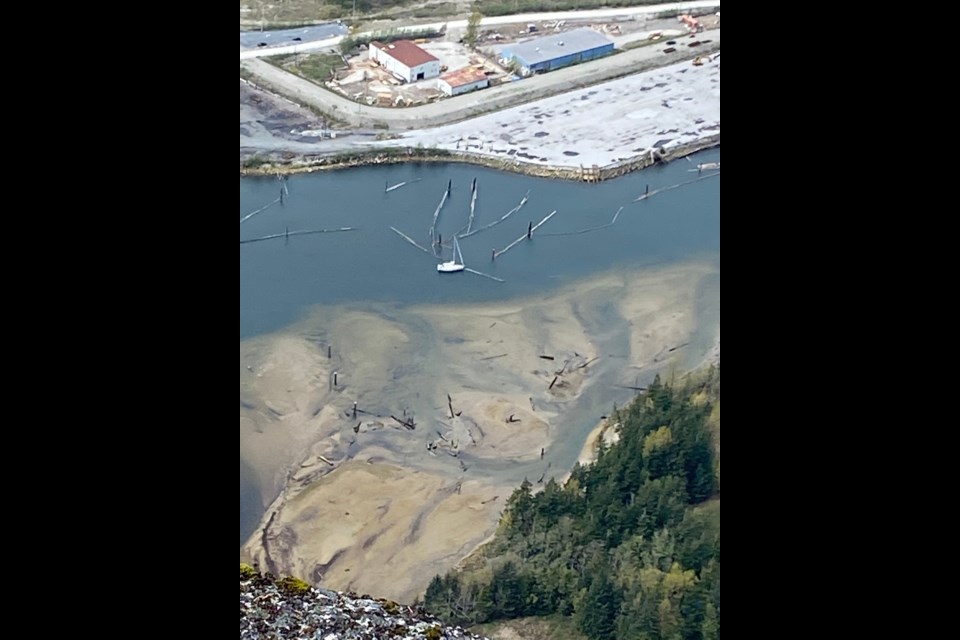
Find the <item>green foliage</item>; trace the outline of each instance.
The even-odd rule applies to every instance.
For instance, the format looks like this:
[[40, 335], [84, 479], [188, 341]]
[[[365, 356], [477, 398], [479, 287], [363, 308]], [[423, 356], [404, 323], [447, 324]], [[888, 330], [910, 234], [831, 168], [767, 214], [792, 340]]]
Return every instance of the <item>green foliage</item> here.
[[715, 475], [717, 460], [711, 438], [713, 407], [719, 403], [719, 369], [711, 368], [675, 388], [656, 378], [645, 393], [623, 410], [614, 410], [620, 442], [600, 450], [595, 464], [575, 467], [564, 486], [551, 479], [538, 494], [527, 480], [508, 499], [495, 540], [485, 548], [486, 567], [467, 573], [435, 577], [427, 591], [424, 604], [433, 612], [464, 623], [552, 614], [572, 615], [577, 627], [590, 639], [700, 640], [719, 636], [720, 518]]
[[257, 571], [250, 565], [245, 563], [240, 563], [240, 580], [250, 580], [257, 577], [259, 575]]
[[301, 595], [308, 592], [311, 586], [304, 581], [294, 577], [288, 576], [277, 582], [277, 586], [283, 591], [292, 595]]
[[346, 37], [340, 42], [339, 46], [340, 50], [343, 55], [349, 55], [354, 49], [362, 44], [367, 45], [374, 41], [385, 43], [393, 42], [399, 40], [412, 40], [420, 38], [428, 38], [442, 35], [443, 30], [430, 27], [426, 27], [422, 29], [413, 29], [400, 31], [395, 29], [382, 31], [366, 34]]
[[598, 567], [600, 573], [594, 576], [588, 589], [577, 605], [575, 617], [579, 628], [583, 633], [593, 640], [607, 640], [614, 637], [617, 616], [620, 608], [620, 596], [608, 574]]
[[[487, 0], [474, 4], [482, 7], [485, 15], [492, 16], [498, 16], [532, 12], [567, 11], [581, 9], [592, 9], [604, 7], [627, 7], [661, 3], [663, 0], [498, 0]], [[675, 11], [670, 13], [670, 17], [676, 15]]]
[[478, 32], [483, 16], [478, 10], [474, 10], [468, 18], [467, 25], [463, 39], [464, 43], [470, 47], [474, 47], [478, 36]]
[[241, 164], [242, 168], [249, 169], [254, 169], [266, 165], [271, 164], [270, 158], [259, 154], [256, 154], [245, 159]]

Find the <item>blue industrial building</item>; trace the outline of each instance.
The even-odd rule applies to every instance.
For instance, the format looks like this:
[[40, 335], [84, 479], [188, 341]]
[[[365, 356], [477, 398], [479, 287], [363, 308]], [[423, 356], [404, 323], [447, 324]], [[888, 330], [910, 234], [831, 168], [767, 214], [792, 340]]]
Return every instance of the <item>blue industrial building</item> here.
[[507, 62], [515, 61], [520, 65], [522, 74], [527, 75], [546, 72], [576, 63], [597, 58], [613, 52], [614, 44], [603, 35], [589, 28], [581, 28], [567, 32], [548, 36], [508, 46], [501, 51], [501, 58]]

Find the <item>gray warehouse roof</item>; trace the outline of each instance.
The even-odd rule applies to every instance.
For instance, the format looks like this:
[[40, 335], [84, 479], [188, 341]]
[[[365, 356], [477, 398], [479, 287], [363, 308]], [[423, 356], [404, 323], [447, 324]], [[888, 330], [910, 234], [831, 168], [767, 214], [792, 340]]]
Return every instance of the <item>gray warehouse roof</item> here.
[[606, 37], [590, 28], [581, 28], [567, 32], [548, 36], [505, 47], [508, 52], [519, 57], [529, 65], [535, 64], [603, 46], [613, 44]]

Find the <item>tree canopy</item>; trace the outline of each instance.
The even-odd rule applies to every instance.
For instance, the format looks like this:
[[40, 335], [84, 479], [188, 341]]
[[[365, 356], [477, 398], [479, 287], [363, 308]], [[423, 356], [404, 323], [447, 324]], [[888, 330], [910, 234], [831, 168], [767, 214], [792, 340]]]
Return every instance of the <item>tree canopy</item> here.
[[563, 486], [552, 479], [536, 494], [527, 480], [508, 499], [495, 540], [484, 550], [484, 568], [435, 577], [425, 595], [425, 606], [436, 614], [467, 623], [555, 613], [572, 616], [580, 630], [590, 639], [709, 640], [720, 637], [720, 514], [718, 465], [711, 429], [719, 414], [719, 368], [711, 367], [674, 387], [657, 379], [624, 410], [615, 410], [609, 420], [620, 440], [600, 450], [595, 464], [576, 466]]

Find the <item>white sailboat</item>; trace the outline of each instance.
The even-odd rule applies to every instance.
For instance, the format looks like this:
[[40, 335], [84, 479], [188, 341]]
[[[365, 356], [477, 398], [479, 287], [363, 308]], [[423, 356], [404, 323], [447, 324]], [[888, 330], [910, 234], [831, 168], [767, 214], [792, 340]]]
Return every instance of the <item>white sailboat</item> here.
[[454, 235], [454, 242], [453, 257], [452, 261], [442, 263], [437, 265], [437, 271], [443, 273], [450, 273], [463, 271], [465, 266], [456, 235]]

